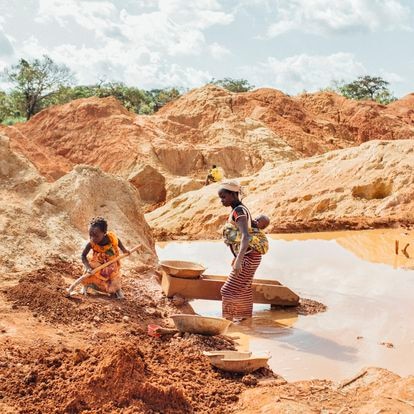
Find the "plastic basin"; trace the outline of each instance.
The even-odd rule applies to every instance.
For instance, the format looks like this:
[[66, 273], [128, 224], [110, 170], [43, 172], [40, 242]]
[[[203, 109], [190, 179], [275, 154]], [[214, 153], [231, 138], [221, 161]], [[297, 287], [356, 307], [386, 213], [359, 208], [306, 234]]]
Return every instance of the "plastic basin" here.
[[270, 355], [254, 355], [249, 352], [229, 351], [212, 351], [202, 353], [207, 356], [213, 366], [227, 372], [244, 373], [249, 373], [267, 366]]
[[177, 329], [181, 332], [185, 332], [212, 336], [221, 334], [225, 333], [227, 329], [232, 322], [228, 320], [222, 318], [206, 317], [197, 315], [181, 314], [176, 314], [171, 316]]
[[207, 269], [200, 264], [193, 262], [187, 261], [165, 260], [160, 262], [161, 266], [166, 273], [175, 277], [186, 278], [197, 278]]

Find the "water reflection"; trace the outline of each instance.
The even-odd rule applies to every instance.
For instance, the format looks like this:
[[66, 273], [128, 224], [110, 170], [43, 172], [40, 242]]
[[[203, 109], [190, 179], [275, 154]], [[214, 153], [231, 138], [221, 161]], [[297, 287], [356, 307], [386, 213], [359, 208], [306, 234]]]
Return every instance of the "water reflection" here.
[[295, 335], [287, 337], [278, 338], [279, 346], [286, 349], [315, 355], [319, 355], [332, 360], [337, 361], [355, 362], [357, 359], [357, 354], [358, 350], [356, 347], [352, 346], [343, 345], [336, 341], [313, 333], [296, 328], [295, 331]]
[[[318, 300], [328, 306], [327, 312], [309, 316], [300, 316], [271, 310], [265, 305], [254, 305], [254, 318], [250, 323], [231, 327], [231, 335], [239, 336], [240, 347], [244, 350], [269, 351], [274, 355], [269, 364], [275, 371], [290, 380], [312, 378], [340, 379], [352, 375], [364, 366], [374, 365], [390, 369], [402, 375], [412, 374], [414, 370], [414, 359], [408, 357], [414, 345], [414, 320], [410, 317], [413, 313], [414, 271], [402, 269], [414, 264], [401, 253], [395, 258], [395, 240], [400, 237], [402, 247], [406, 241], [414, 239], [411, 235], [392, 230], [376, 230], [372, 231], [289, 235], [275, 235], [270, 242], [270, 252], [264, 256], [256, 278], [277, 280], [288, 286], [302, 297]], [[207, 267], [209, 274], [229, 274], [231, 257], [221, 242], [179, 242], [157, 247], [160, 259], [178, 259], [199, 261]], [[217, 301], [205, 301], [195, 300], [191, 303], [198, 314], [221, 315], [221, 303]], [[380, 342], [392, 342], [395, 348], [386, 348]]]

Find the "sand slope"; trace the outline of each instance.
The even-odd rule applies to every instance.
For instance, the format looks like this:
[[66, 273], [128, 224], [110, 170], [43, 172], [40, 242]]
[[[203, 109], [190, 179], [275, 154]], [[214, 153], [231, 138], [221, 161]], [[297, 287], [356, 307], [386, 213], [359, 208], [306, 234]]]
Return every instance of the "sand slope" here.
[[140, 244], [140, 253], [134, 256], [135, 264], [149, 266], [155, 264], [156, 258], [152, 235], [140, 209], [141, 203], [137, 190], [126, 181], [105, 173], [94, 167], [78, 166], [66, 176], [51, 184], [47, 183], [32, 164], [11, 150], [8, 139], [0, 135], [0, 153], [1, 157], [0, 170], [1, 177], [0, 188], [0, 226], [5, 242], [0, 244], [0, 271], [21, 271], [40, 266], [49, 258], [56, 256], [78, 258], [87, 240], [88, 223], [93, 216], [102, 215], [108, 220], [110, 226], [122, 239], [129, 248]]
[[[397, 141], [371, 141], [358, 147], [334, 151], [319, 156], [287, 163], [274, 168], [263, 169], [260, 173], [240, 180], [245, 186], [246, 195], [244, 202], [250, 209], [253, 215], [264, 212], [270, 216], [271, 222], [268, 232], [286, 231], [321, 230], [336, 228], [359, 228], [396, 223], [414, 223], [414, 196], [414, 140], [399, 140]], [[147, 215], [149, 223], [159, 237], [183, 236], [193, 238], [212, 237], [217, 238], [219, 229], [229, 212], [222, 207], [217, 196], [218, 185], [212, 185], [198, 190], [183, 194]]]

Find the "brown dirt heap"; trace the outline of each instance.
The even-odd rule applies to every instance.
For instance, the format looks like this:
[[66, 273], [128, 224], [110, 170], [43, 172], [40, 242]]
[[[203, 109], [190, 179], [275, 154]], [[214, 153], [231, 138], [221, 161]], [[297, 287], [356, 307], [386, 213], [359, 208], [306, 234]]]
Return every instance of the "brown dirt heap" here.
[[376, 368], [364, 368], [361, 372], [349, 379], [337, 384], [324, 380], [300, 381], [292, 383], [284, 383], [248, 390], [243, 395], [234, 412], [241, 414], [254, 414], [260, 412], [271, 414], [315, 414], [323, 412], [329, 413], [358, 414], [389, 413], [412, 414], [414, 410], [414, 376], [403, 378], [384, 369]]
[[[105, 413], [109, 412], [164, 413], [184, 413], [198, 412], [227, 413], [245, 387], [242, 376], [235, 375], [229, 376], [218, 374], [210, 368], [207, 358], [200, 354], [201, 349], [211, 347], [202, 344], [203, 338], [174, 338], [164, 343], [141, 334], [130, 339], [126, 338], [118, 339], [113, 335], [106, 340], [83, 349], [71, 350], [61, 346], [40, 346], [40, 349], [34, 349], [10, 346], [0, 374], [1, 381], [0, 392], [4, 401], [12, 407], [17, 403], [23, 408], [18, 412], [27, 413], [40, 412], [73, 413], [88, 412]], [[260, 378], [259, 372], [255, 378]]]
[[[0, 347], [3, 357], [0, 363], [0, 409], [29, 413], [45, 412], [62, 413], [96, 412], [167, 413], [224, 413], [229, 412], [243, 390], [263, 377], [271, 377], [273, 373], [264, 369], [245, 380], [243, 376], [223, 374], [212, 369], [207, 358], [202, 355], [202, 350], [223, 349], [232, 349], [232, 343], [225, 337], [205, 337], [197, 335], [170, 335], [157, 339], [147, 335], [146, 328], [149, 323], [166, 325], [168, 313], [177, 313], [177, 309], [162, 295], [159, 288], [136, 274], [126, 278], [125, 285], [126, 301], [111, 300], [103, 296], [83, 298], [66, 298], [64, 289], [67, 279], [76, 276], [79, 266], [64, 262], [55, 262], [48, 267], [24, 274], [17, 285], [3, 290], [0, 296], [5, 325], [0, 337]], [[18, 335], [22, 327], [19, 318], [23, 318], [30, 327], [26, 335]], [[6, 308], [3, 301], [7, 297]]]
[[[248, 175], [259, 170], [266, 164], [277, 165], [284, 162], [353, 146], [372, 139], [405, 139], [414, 137], [414, 128], [410, 104], [412, 97], [407, 97], [388, 106], [384, 106], [371, 101], [358, 102], [327, 92], [290, 97], [275, 89], [261, 89], [246, 93], [232, 93], [211, 84], [191, 91], [179, 99], [164, 106], [157, 114], [150, 116], [138, 116], [128, 111], [114, 98], [91, 98], [76, 100], [64, 105], [49, 108], [36, 115], [28, 122], [0, 129], [11, 138], [13, 147], [28, 157], [49, 180], [55, 180], [71, 170], [75, 164], [86, 164], [100, 167], [104, 171], [119, 174], [126, 178], [145, 168], [152, 167], [166, 180], [166, 185], [159, 176], [156, 181], [157, 192], [167, 198], [172, 197], [165, 193], [170, 181], [178, 176], [187, 176], [201, 180], [212, 163], [220, 165], [229, 177]], [[143, 192], [143, 199], [149, 202], [165, 201], [149, 199]]]
[[144, 406], [158, 411], [181, 412], [191, 412], [191, 402], [185, 395], [182, 388], [171, 386], [166, 387], [154, 385], [147, 381], [145, 356], [135, 343], [118, 343], [114, 342], [109, 349], [99, 349], [97, 353], [91, 355], [98, 357], [98, 363], [90, 376], [90, 369], [94, 363], [90, 364], [85, 363], [81, 370], [89, 373], [86, 377], [80, 373], [81, 377], [72, 391], [68, 395], [70, 401], [65, 408], [65, 411], [78, 412], [83, 410], [87, 407], [96, 408], [109, 404], [121, 407], [127, 406], [135, 399], [141, 401]]
[[[247, 195], [243, 200], [253, 214], [264, 213], [270, 216], [271, 222], [268, 232], [316, 231], [345, 228], [368, 228], [372, 226], [388, 226], [394, 223], [414, 223], [414, 182], [411, 165], [414, 165], [414, 140], [401, 140], [399, 141], [371, 141], [358, 147], [330, 152], [326, 154], [284, 164], [274, 168], [265, 168], [259, 173], [241, 180]], [[220, 226], [224, 223], [228, 213], [222, 206], [217, 195], [219, 185], [210, 185], [199, 190], [179, 196], [146, 216], [157, 237], [218, 238]]]
[[[156, 279], [156, 257], [152, 232], [143, 215], [142, 201], [152, 203], [146, 210], [163, 205], [147, 215], [158, 237], [219, 238], [218, 230], [228, 214], [218, 201], [216, 184], [200, 188], [207, 168], [214, 163], [224, 168], [228, 176], [248, 176], [241, 181], [248, 191], [245, 202], [254, 213], [264, 212], [271, 216], [271, 231], [282, 231], [372, 226], [414, 221], [412, 166], [414, 162], [412, 94], [386, 107], [372, 102], [352, 102], [329, 92], [290, 97], [276, 90], [265, 89], [237, 95], [211, 85], [195, 90], [164, 107], [154, 116], [137, 116], [125, 110], [115, 99], [84, 99], [44, 110], [27, 123], [0, 128], [0, 142], [0, 231], [4, 238], [0, 246], [0, 412], [9, 413], [209, 413], [324, 413], [414, 412], [414, 377], [403, 378], [384, 370], [369, 369], [340, 385], [322, 380], [288, 383], [265, 368], [250, 375], [230, 375], [213, 369], [202, 350], [233, 349], [235, 342], [224, 336], [212, 337], [185, 334], [166, 335], [160, 339], [147, 336], [147, 325], [151, 323], [172, 327], [171, 313], [191, 312], [186, 304], [178, 308], [162, 294]], [[82, 271], [78, 257], [87, 237], [87, 223], [95, 215], [103, 215], [128, 248], [139, 245], [139, 252], [123, 262], [125, 301], [117, 301], [106, 296], [66, 297], [66, 288]], [[302, 314], [324, 311], [324, 305], [303, 299], [298, 311]]]
[[11, 149], [7, 138], [0, 135], [0, 153], [1, 157], [0, 170], [0, 230], [5, 240], [0, 246], [0, 271], [7, 272], [12, 270], [16, 272], [39, 267], [49, 258], [57, 255], [61, 257], [79, 257], [87, 238], [88, 224], [91, 218], [98, 215], [104, 216], [108, 221], [109, 225], [122, 240], [127, 247], [140, 246], [138, 253], [131, 256], [125, 263], [133, 263], [139, 267], [152, 266], [156, 261], [154, 243], [151, 231], [142, 214], [140, 197], [136, 189], [126, 181], [101, 171], [95, 167], [77, 166], [67, 175], [52, 183], [46, 183], [31, 163]]

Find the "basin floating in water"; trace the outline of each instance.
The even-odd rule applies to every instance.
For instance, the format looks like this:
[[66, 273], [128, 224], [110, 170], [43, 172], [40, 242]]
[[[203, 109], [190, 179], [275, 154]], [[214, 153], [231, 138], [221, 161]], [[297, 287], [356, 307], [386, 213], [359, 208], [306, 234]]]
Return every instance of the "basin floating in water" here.
[[232, 322], [223, 318], [207, 317], [197, 315], [183, 314], [175, 314], [171, 316], [177, 329], [181, 332], [185, 332], [198, 334], [209, 335], [211, 336], [225, 333], [227, 329]]
[[191, 278], [189, 279], [197, 278], [207, 269], [198, 263], [187, 261], [169, 260], [165, 260], [160, 262], [161, 266], [166, 273], [175, 277], [184, 278]]
[[224, 371], [239, 373], [249, 373], [267, 366], [268, 360], [270, 359], [270, 355], [255, 355], [250, 352], [228, 351], [210, 351], [202, 353], [208, 357], [212, 365]]

